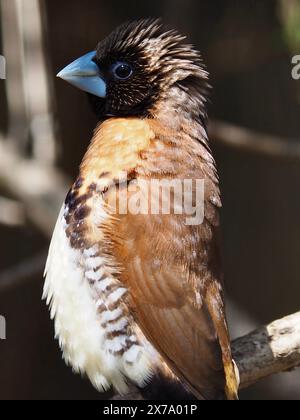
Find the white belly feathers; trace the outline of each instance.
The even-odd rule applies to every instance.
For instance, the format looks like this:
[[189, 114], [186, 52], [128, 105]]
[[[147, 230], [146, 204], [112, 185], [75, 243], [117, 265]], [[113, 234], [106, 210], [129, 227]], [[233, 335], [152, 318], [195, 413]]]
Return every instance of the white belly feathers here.
[[127, 378], [141, 386], [145, 385], [151, 376], [153, 364], [150, 360], [154, 353], [150, 355], [148, 351], [150, 344], [145, 340], [126, 309], [123, 298], [128, 292], [108, 268], [106, 257], [101, 256], [101, 250], [97, 243], [86, 249], [72, 247], [67, 232], [69, 225], [67, 224], [69, 209], [67, 205], [61, 210], [52, 239], [45, 274], [46, 278], [43, 297], [51, 309], [51, 318], [55, 320], [55, 335], [59, 342], [63, 352], [63, 356], [67, 364], [71, 365], [75, 372], [86, 374], [94, 386], [100, 391], [106, 390], [112, 385], [119, 393], [124, 394], [128, 389]]

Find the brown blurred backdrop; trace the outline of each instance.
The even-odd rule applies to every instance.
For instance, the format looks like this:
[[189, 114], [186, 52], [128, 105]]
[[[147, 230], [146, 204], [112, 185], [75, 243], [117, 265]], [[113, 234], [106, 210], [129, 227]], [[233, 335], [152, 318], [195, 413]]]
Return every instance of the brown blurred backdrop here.
[[[0, 0], [0, 54], [8, 49], [4, 42], [9, 42], [10, 53], [7, 57], [7, 80], [0, 80], [0, 124], [2, 136], [8, 135], [9, 140], [3, 141], [8, 148], [10, 141], [14, 143], [13, 152], [41, 166], [45, 165], [58, 170], [71, 179], [76, 175], [79, 163], [87, 147], [96, 121], [83, 94], [55, 78], [56, 72], [73, 59], [94, 48], [98, 42], [123, 21], [139, 17], [158, 16], [188, 35], [189, 39], [200, 49], [210, 72], [213, 89], [209, 109], [210, 117], [278, 136], [291, 143], [299, 140], [300, 117], [300, 81], [293, 80], [291, 74], [291, 57], [300, 52], [300, 0], [243, 0], [170, 0], [145, 2], [112, 0], [66, 0], [22, 1], [37, 8], [42, 24], [42, 47], [37, 45], [35, 37], [25, 36], [26, 52], [40, 48], [47, 74], [48, 106], [43, 115], [50, 115], [55, 142], [47, 147], [47, 143], [34, 143], [34, 137], [48, 126], [42, 123], [38, 131], [26, 128], [30, 117], [18, 106], [13, 115], [12, 97], [19, 106], [24, 99], [22, 90], [7, 94], [7, 87], [10, 77], [17, 77], [23, 65], [17, 45], [12, 52], [13, 34], [8, 34], [15, 21], [14, 0]], [[258, 153], [244, 151], [216, 141], [211, 140], [219, 168], [223, 198], [223, 246], [227, 289], [230, 301], [230, 319], [234, 335], [247, 333], [250, 329], [299, 310], [300, 298], [300, 246], [300, 196], [299, 192], [300, 160], [269, 156]], [[41, 303], [42, 273], [31, 259], [37, 257], [39, 264], [50, 240], [47, 234], [53, 228], [38, 229], [28, 213], [32, 210], [20, 192], [16, 175], [24, 168], [19, 161], [15, 161], [7, 171], [11, 171], [10, 183], [0, 174], [0, 194], [5, 200], [0, 201], [0, 314], [7, 318], [7, 341], [0, 341], [0, 399], [70, 399], [101, 398], [87, 382], [74, 375], [62, 362], [57, 343], [53, 339], [53, 326], [49, 319], [45, 305]], [[300, 374], [296, 372], [274, 377], [242, 393], [242, 399], [300, 399]], [[16, 209], [15, 223], [6, 223], [5, 209]], [[25, 262], [24, 274], [13, 271]], [[46, 210], [55, 205], [49, 200], [46, 204]], [[29, 176], [25, 184], [35, 181]], [[9, 285], [14, 276], [19, 280]], [[34, 82], [27, 89], [32, 92]]]

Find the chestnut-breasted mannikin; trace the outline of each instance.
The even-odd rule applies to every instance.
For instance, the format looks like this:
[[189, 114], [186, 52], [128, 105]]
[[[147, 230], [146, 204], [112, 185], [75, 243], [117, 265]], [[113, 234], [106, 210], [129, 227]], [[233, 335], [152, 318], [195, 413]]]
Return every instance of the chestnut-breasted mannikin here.
[[[80, 167], [78, 178], [68, 194], [59, 216], [51, 244], [45, 275], [44, 297], [51, 308], [51, 316], [55, 321], [55, 332], [66, 362], [76, 372], [85, 374], [100, 392], [113, 387], [119, 394], [125, 394], [132, 383], [146, 392], [150, 387], [181, 390], [199, 399], [237, 399], [238, 375], [232, 358], [224, 305], [222, 271], [219, 247], [219, 212], [221, 205], [218, 177], [206, 130], [206, 104], [208, 77], [199, 53], [177, 32], [167, 28], [158, 20], [146, 19], [128, 23], [118, 28], [92, 51], [66, 67], [58, 76], [86, 92], [99, 119], [92, 141]], [[202, 203], [199, 220], [188, 208], [195, 209]], [[164, 206], [168, 190], [171, 205]]]

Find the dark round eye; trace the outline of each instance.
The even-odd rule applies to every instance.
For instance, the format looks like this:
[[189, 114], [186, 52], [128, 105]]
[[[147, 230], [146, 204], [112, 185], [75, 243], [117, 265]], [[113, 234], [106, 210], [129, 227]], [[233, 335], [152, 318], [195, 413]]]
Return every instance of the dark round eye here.
[[117, 79], [124, 80], [128, 79], [128, 78], [132, 75], [133, 71], [132, 67], [129, 64], [120, 62], [114, 65], [112, 69], [114, 75]]

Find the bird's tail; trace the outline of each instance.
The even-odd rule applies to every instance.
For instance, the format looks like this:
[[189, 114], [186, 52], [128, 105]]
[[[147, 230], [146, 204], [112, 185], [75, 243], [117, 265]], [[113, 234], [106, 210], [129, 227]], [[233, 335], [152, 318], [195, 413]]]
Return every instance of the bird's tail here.
[[239, 372], [236, 364], [233, 359], [231, 363], [225, 363], [224, 366], [226, 381], [225, 392], [228, 400], [238, 400], [238, 390], [240, 382]]

